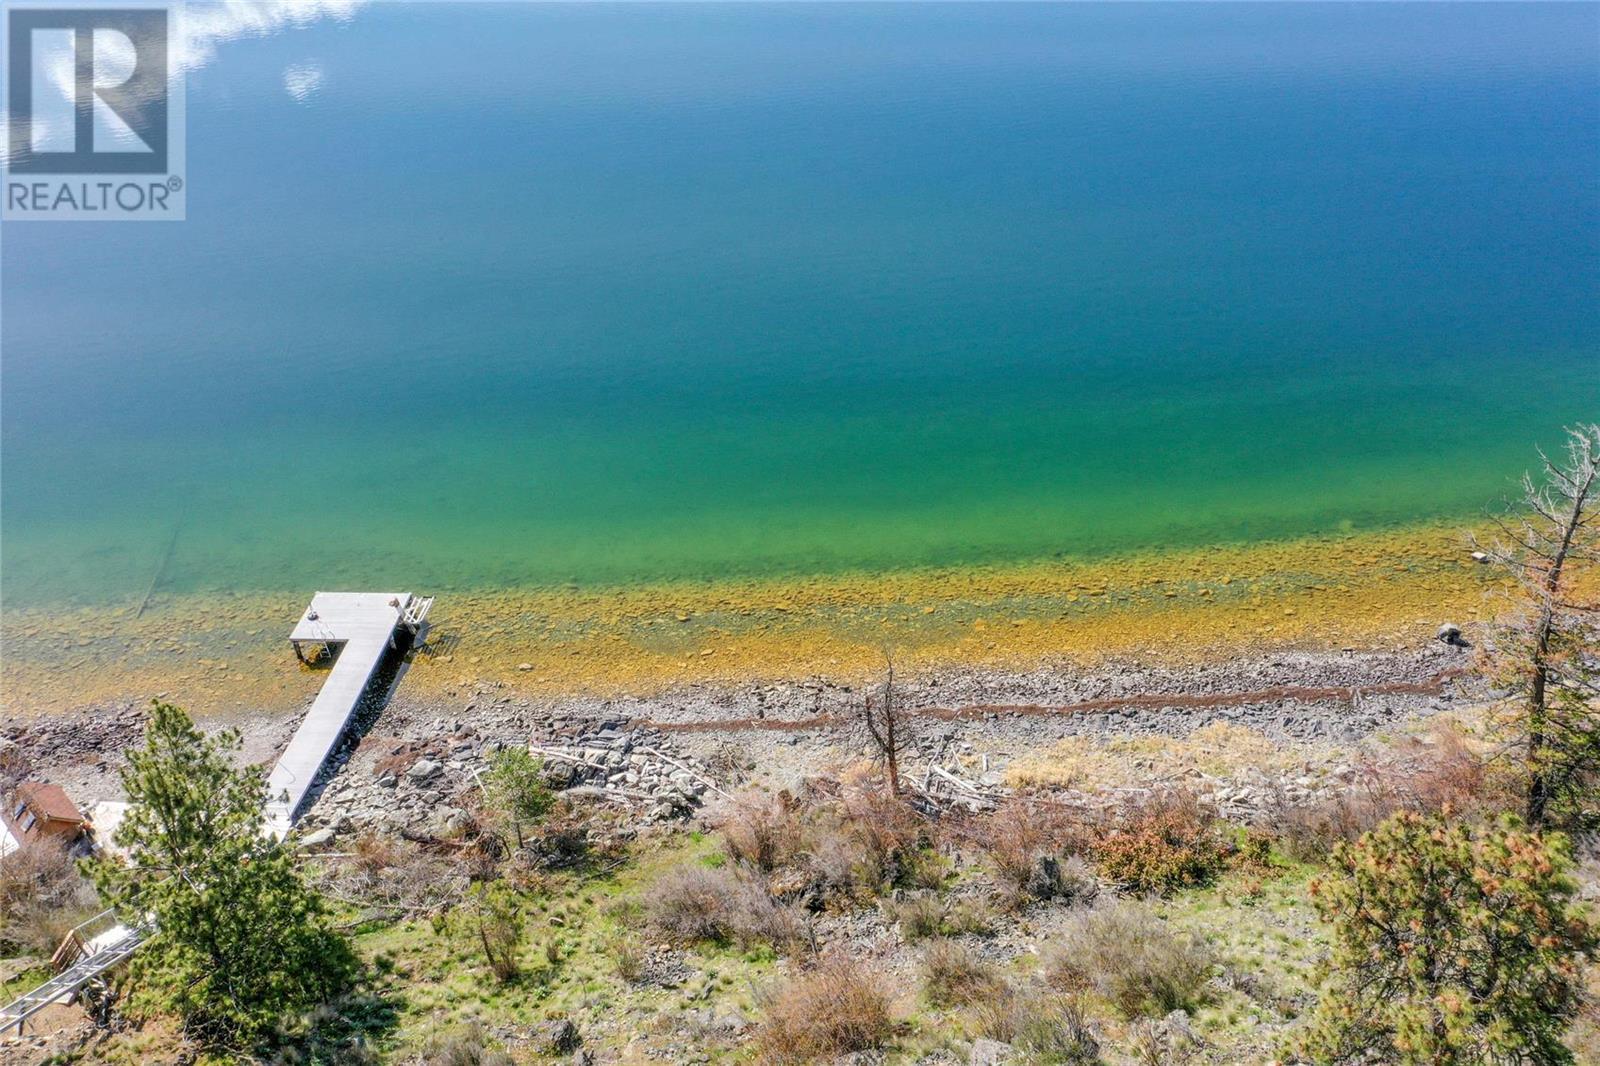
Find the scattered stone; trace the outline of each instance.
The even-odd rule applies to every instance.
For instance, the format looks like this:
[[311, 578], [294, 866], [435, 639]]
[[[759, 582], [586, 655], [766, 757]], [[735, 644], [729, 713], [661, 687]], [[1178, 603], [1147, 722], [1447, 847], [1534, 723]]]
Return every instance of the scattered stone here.
[[1013, 1047], [1009, 1044], [985, 1038], [981, 1038], [973, 1042], [969, 1060], [969, 1066], [1002, 1066], [1013, 1061]]
[[536, 1053], [547, 1055], [570, 1053], [578, 1049], [582, 1042], [581, 1035], [575, 1025], [568, 1018], [548, 1019], [529, 1028], [526, 1039]]
[[414, 763], [406, 773], [409, 780], [419, 784], [430, 780], [441, 772], [440, 764], [432, 760], [424, 758]]
[[302, 849], [312, 849], [328, 843], [335, 837], [334, 829], [325, 827], [311, 832], [300, 839], [298, 847]]

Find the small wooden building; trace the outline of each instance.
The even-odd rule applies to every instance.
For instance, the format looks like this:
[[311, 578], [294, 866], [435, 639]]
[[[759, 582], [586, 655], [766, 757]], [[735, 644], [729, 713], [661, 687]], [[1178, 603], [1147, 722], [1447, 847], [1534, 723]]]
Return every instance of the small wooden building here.
[[0, 835], [0, 847], [9, 842], [2, 839], [6, 835], [18, 846], [31, 842], [53, 839], [68, 847], [81, 837], [88, 825], [88, 821], [62, 788], [57, 785], [31, 781], [20, 784], [0, 809], [0, 821], [4, 824], [5, 834]]

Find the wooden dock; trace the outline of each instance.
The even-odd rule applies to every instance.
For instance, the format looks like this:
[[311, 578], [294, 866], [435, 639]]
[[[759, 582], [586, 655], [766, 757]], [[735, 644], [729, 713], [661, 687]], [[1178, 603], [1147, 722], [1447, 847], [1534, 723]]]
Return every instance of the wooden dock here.
[[[269, 791], [265, 810], [268, 831], [282, 841], [298, 819], [315, 778], [338, 745], [387, 653], [404, 651], [421, 634], [434, 599], [414, 597], [409, 593], [317, 593], [289, 637], [297, 656], [306, 663], [308, 647], [337, 656], [331, 670], [302, 723], [268, 777]], [[54, 1002], [69, 1002], [83, 987], [130, 956], [150, 933], [149, 927], [112, 924], [91, 938], [86, 924], [69, 934], [62, 951], [71, 946], [70, 958], [57, 952], [64, 969], [56, 977], [0, 1008], [0, 1033], [15, 1026], [19, 1034], [29, 1018]], [[99, 928], [116, 920], [109, 910], [91, 920]]]
[[408, 646], [425, 624], [432, 598], [417, 598], [408, 593], [356, 593], [318, 592], [289, 637], [298, 657], [306, 661], [306, 648], [326, 649], [337, 656], [329, 674], [296, 733], [268, 777], [267, 825], [280, 839], [288, 834], [316, 777], [340, 741], [383, 658], [405, 641]]

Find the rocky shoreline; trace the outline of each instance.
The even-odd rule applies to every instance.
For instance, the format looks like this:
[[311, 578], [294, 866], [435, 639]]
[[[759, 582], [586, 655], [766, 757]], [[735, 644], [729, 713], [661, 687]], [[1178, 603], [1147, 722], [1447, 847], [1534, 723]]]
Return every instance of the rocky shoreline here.
[[[781, 789], [864, 756], [851, 719], [873, 686], [841, 684], [819, 677], [778, 684], [692, 685], [648, 697], [529, 698], [497, 680], [465, 678], [442, 696], [407, 694], [403, 679], [386, 707], [359, 723], [320, 779], [304, 824], [308, 832], [369, 826], [445, 832], [465, 817], [463, 807], [487, 756], [500, 746], [521, 743], [543, 749], [553, 785], [632, 805], [643, 822], [681, 816], [723, 789], [750, 783]], [[1231, 776], [1202, 775], [1183, 781], [1234, 817], [1257, 817], [1275, 797], [1304, 798], [1350, 774], [1349, 753], [1367, 738], [1473, 698], [1467, 649], [1436, 642], [1417, 648], [1380, 651], [1297, 652], [1185, 667], [1122, 662], [1091, 671], [1056, 665], [1023, 672], [965, 668], [896, 679], [896, 701], [910, 712], [916, 738], [907, 759], [916, 768], [937, 760], [973, 767], [974, 780], [997, 786], [1010, 762], [1068, 738], [1184, 738], [1216, 722], [1241, 727], [1287, 749], [1325, 754], [1275, 778], [1250, 768]], [[61, 783], [84, 807], [120, 796], [121, 751], [139, 739], [144, 709], [129, 703], [9, 724], [0, 734], [39, 776]], [[244, 736], [244, 759], [270, 763], [299, 724], [298, 708], [232, 721]], [[1135, 789], [1165, 784], [1149, 772], [1126, 786]]]

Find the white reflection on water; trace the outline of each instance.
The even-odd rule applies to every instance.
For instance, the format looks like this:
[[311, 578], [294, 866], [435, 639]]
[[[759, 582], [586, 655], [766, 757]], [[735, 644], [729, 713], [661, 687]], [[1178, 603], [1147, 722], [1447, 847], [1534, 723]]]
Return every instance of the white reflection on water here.
[[319, 62], [291, 65], [285, 69], [283, 78], [285, 89], [292, 98], [299, 102], [305, 102], [320, 90], [325, 80], [325, 72]]

